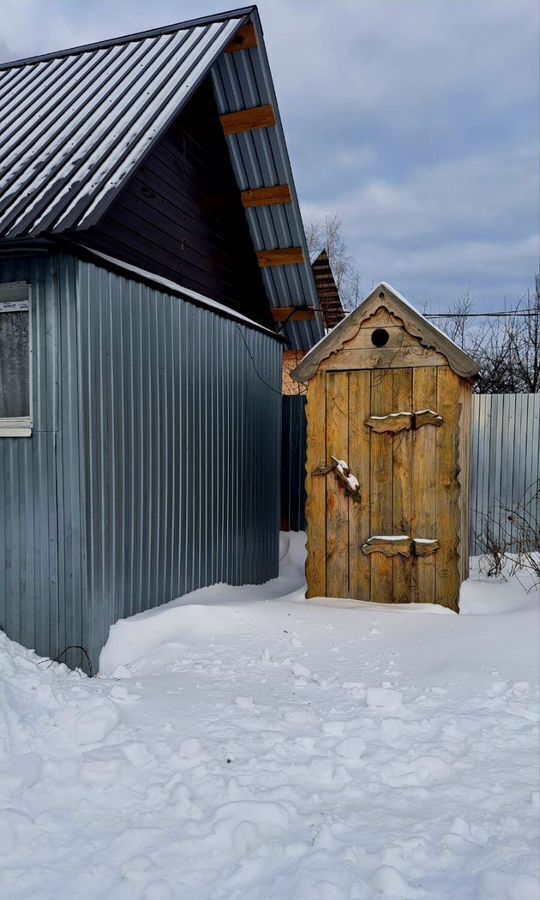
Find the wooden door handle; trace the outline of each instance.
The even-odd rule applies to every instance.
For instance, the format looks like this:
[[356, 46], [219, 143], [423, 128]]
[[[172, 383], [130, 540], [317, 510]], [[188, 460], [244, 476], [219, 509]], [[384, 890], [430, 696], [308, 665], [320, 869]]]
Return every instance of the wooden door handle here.
[[432, 554], [439, 549], [440, 545], [438, 539], [415, 538], [411, 538], [407, 535], [396, 535], [392, 536], [380, 535], [370, 537], [362, 546], [362, 552], [366, 555], [376, 552], [379, 552], [388, 557], [400, 555], [406, 558], [413, 556], [417, 557], [421, 557]]
[[431, 409], [424, 409], [412, 413], [406, 412], [391, 413], [385, 416], [372, 416], [367, 419], [365, 424], [376, 433], [386, 433], [384, 432], [396, 433], [405, 430], [415, 430], [425, 425], [433, 425], [439, 427], [443, 424], [443, 418]]

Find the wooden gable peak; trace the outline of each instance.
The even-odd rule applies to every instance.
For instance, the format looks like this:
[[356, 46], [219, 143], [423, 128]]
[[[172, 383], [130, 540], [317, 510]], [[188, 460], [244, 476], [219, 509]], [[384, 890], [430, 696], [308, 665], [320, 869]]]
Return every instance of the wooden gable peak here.
[[426, 348], [432, 349], [444, 356], [452, 370], [462, 378], [472, 379], [477, 375], [479, 368], [476, 362], [470, 357], [454, 342], [416, 310], [403, 296], [387, 283], [381, 282], [364, 300], [357, 308], [350, 313], [328, 334], [317, 343], [304, 357], [299, 365], [291, 374], [296, 381], [303, 382], [309, 381], [317, 372], [321, 363], [329, 357], [340, 352], [356, 335], [365, 322], [376, 315], [381, 308], [400, 321], [406, 331]]

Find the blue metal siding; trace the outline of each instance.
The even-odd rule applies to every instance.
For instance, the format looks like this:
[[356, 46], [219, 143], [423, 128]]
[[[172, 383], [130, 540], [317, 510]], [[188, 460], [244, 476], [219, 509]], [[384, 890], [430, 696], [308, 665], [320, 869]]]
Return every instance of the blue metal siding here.
[[[55, 656], [69, 645], [83, 643], [84, 573], [78, 421], [77, 355], [75, 313], [76, 261], [71, 259], [35, 258], [0, 262], [0, 282], [26, 281], [31, 284], [32, 370], [32, 409], [33, 429], [31, 438], [0, 438], [0, 625], [9, 636], [42, 654]], [[80, 664], [80, 653], [72, 651], [65, 658], [70, 665]]]
[[224, 581], [234, 584], [262, 582], [276, 575], [278, 564], [281, 346], [271, 337], [89, 263], [79, 263], [81, 418], [84, 428], [89, 609], [92, 631], [86, 639], [95, 660], [113, 621], [160, 604], [205, 585]]
[[[1, 282], [26, 280], [32, 284], [33, 392], [33, 432], [31, 438], [0, 438], [0, 625], [10, 637], [46, 655], [56, 655], [72, 643], [88, 648], [95, 670], [99, 653], [113, 621], [168, 601], [195, 588], [222, 581], [235, 584], [262, 582], [278, 574], [281, 345], [269, 335], [97, 266], [68, 257], [0, 261]], [[72, 650], [65, 658], [69, 665], [80, 665], [81, 653]]]

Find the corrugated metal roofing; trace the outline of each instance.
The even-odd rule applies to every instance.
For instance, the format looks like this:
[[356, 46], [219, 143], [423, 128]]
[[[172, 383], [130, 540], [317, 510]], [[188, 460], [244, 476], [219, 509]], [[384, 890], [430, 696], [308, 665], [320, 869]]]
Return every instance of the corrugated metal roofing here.
[[241, 16], [228, 20], [191, 27], [168, 33], [24, 64], [0, 71], [0, 94], [2, 146], [0, 152], [0, 221], [2, 233], [8, 237], [60, 232], [69, 228], [84, 229], [96, 223], [117, 189], [133, 171], [155, 139], [173, 119], [181, 106], [243, 21]]
[[[247, 107], [271, 104], [276, 114], [276, 126], [230, 135], [226, 137], [237, 182], [241, 190], [272, 186], [278, 184], [289, 184], [293, 203], [280, 205], [249, 208], [245, 211], [256, 250], [302, 246], [305, 262], [301, 264], [271, 267], [262, 270], [263, 282], [272, 305], [277, 307], [304, 306], [319, 307], [318, 297], [311, 269], [306, 241], [290, 163], [266, 50], [262, 41], [257, 48], [220, 56], [213, 67], [212, 75], [219, 112], [223, 114], [238, 111]], [[324, 326], [321, 314], [317, 312], [314, 320], [288, 322], [284, 329], [293, 349], [309, 349], [324, 335]], [[251, 15], [260, 37], [263, 31], [256, 11]]]
[[[258, 15], [253, 6], [227, 13], [0, 66], [0, 235], [10, 239], [86, 229], [97, 223], [130, 176], [203, 79], [211, 71], [220, 114], [271, 102], [276, 114], [277, 126], [226, 137], [238, 186], [241, 190], [286, 183], [290, 186], [293, 203], [245, 210], [256, 251], [300, 246], [304, 250], [305, 264], [263, 268], [262, 277], [272, 306], [318, 306], [301, 217]], [[319, 312], [313, 321], [290, 322], [284, 327], [292, 347], [308, 348], [323, 335], [323, 323]], [[250, 18], [256, 25], [260, 42], [257, 48], [228, 53], [222, 52], [237, 31]]]

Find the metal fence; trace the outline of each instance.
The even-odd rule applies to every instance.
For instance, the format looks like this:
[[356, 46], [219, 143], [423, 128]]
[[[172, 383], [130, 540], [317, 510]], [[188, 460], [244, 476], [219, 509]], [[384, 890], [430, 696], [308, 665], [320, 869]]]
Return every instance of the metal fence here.
[[[488, 514], [496, 532], [504, 516], [504, 508], [515, 505], [540, 476], [540, 394], [513, 394], [491, 395], [473, 395], [472, 420], [472, 469], [470, 507], [470, 538], [471, 554], [476, 555], [482, 552], [478, 538]], [[306, 425], [305, 412], [306, 398], [302, 396], [283, 397], [282, 500], [282, 526], [295, 530], [305, 530], [305, 445]], [[540, 517], [540, 502], [533, 512]]]
[[[504, 520], [505, 530], [508, 523], [505, 508], [515, 506], [540, 477], [540, 394], [503, 394], [497, 395], [482, 394], [473, 396], [472, 417], [472, 467], [470, 509], [470, 529], [471, 555], [481, 554], [481, 542], [478, 538], [488, 517], [496, 534]], [[536, 516], [540, 516], [540, 503], [537, 503]]]

